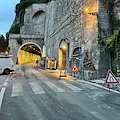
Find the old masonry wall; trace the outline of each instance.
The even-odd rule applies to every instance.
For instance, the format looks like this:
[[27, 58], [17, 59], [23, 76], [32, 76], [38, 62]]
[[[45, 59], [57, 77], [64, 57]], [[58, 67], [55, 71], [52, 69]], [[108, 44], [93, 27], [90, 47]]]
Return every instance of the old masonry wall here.
[[[54, 56], [58, 61], [59, 63], [59, 52], [60, 44], [62, 40], [66, 40], [69, 44], [69, 56], [72, 57], [74, 49], [80, 46], [84, 46], [85, 48], [85, 62], [91, 61], [92, 64], [96, 70], [94, 72], [90, 69], [84, 71], [85, 76], [85, 79], [93, 79], [103, 77], [105, 77], [109, 68], [109, 54], [102, 51], [103, 46], [99, 45], [98, 42], [98, 22], [100, 23], [103, 28], [107, 30], [109, 28], [109, 24], [107, 11], [102, 3], [102, 1], [96, 0], [75, 0], [77, 1], [71, 0], [55, 0], [57, 1], [53, 1], [48, 4], [47, 8], [46, 17], [47, 15], [46, 22], [45, 43], [46, 51], [46, 55], [50, 56], [50, 57]], [[90, 11], [85, 12], [86, 7]], [[92, 73], [91, 77], [87, 75]], [[89, 14], [89, 13], [93, 13], [94, 14]]]

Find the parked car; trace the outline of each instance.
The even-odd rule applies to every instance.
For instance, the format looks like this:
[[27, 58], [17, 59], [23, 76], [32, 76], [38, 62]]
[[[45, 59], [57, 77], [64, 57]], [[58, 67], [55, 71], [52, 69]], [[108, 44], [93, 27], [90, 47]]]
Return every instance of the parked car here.
[[6, 74], [6, 75], [10, 74], [10, 72], [14, 71], [14, 65], [12, 59], [13, 58], [11, 58], [7, 55], [0, 55], [0, 74]]

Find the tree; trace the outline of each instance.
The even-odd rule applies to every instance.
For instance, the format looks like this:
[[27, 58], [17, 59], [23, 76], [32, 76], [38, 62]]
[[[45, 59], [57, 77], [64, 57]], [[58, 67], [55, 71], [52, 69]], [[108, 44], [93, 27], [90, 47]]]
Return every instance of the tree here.
[[7, 39], [4, 39], [6, 38], [2, 35], [0, 35], [0, 52], [5, 52], [7, 50], [8, 44], [8, 34], [6, 34]]

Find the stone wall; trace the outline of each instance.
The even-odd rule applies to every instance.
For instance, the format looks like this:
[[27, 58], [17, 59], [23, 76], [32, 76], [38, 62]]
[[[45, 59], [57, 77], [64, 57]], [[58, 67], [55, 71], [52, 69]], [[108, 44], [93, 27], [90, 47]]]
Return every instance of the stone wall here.
[[35, 63], [37, 62], [35, 61], [41, 57], [38, 55], [27, 52], [23, 51], [25, 50], [20, 50], [19, 52], [18, 59], [18, 63], [21, 64], [29, 63], [33, 63], [33, 65], [37, 65]]
[[[34, 34], [35, 38], [37, 34], [41, 34], [45, 37], [43, 37], [44, 41], [44, 48], [46, 48], [46, 52], [45, 55], [51, 57], [55, 56], [54, 57], [58, 60], [59, 50], [61, 43], [67, 43], [69, 44], [69, 48], [68, 53], [71, 58], [73, 54], [73, 50], [79, 46], [84, 46], [85, 50], [85, 62], [91, 61], [92, 65], [95, 67], [96, 71], [94, 73], [97, 75], [93, 78], [100, 77], [105, 77], [108, 69], [109, 67], [109, 54], [102, 51], [103, 46], [99, 45], [98, 41], [98, 37], [99, 33], [100, 33], [98, 24], [100, 25], [102, 29], [105, 29], [108, 38], [109, 32], [109, 17], [107, 11], [107, 10], [103, 4], [102, 5], [102, 0], [56, 0], [50, 2], [46, 4], [34, 4], [29, 7], [25, 10], [24, 22], [24, 26], [21, 29], [21, 35], [24, 34]], [[14, 47], [18, 45], [13, 41], [16, 40], [11, 38], [11, 43], [12, 45], [12, 42]], [[103, 34], [100, 35], [104, 38], [107, 37]], [[89, 9], [86, 13], [85, 10], [84, 12], [85, 8]], [[33, 40], [34, 42], [34, 39], [30, 39]], [[89, 79], [88, 76], [87, 79]], [[16, 49], [19, 47], [15, 48]]]
[[[98, 20], [97, 16], [86, 13], [84, 10], [87, 7], [89, 9], [89, 13], [94, 13], [98, 12], [98, 0], [82, 0], [84, 1], [79, 0], [75, 1], [71, 0], [57, 0], [54, 2], [52, 2], [52, 6], [48, 8], [47, 12], [48, 11], [50, 11], [54, 14], [48, 13], [47, 16], [50, 19], [48, 20], [47, 21], [47, 27], [48, 27], [46, 36], [45, 43], [47, 50], [47, 55], [51, 56], [50, 57], [54, 56], [58, 61], [58, 55], [59, 47], [61, 40], [66, 39], [69, 41], [69, 53], [70, 57], [72, 57], [73, 51], [76, 47], [81, 46], [81, 45], [85, 47], [85, 52], [87, 60], [92, 61], [97, 71], [99, 68], [99, 59], [98, 40], [97, 42], [98, 34]], [[53, 11], [49, 10], [49, 9], [53, 8]], [[48, 21], [51, 19], [52, 17], [52, 21]], [[49, 26], [52, 24], [54, 26]], [[54, 20], [53, 18], [54, 15]]]
[[120, 20], [120, 0], [116, 0], [115, 2], [114, 13], [115, 17]]
[[24, 18], [24, 24], [20, 30], [20, 34], [43, 34], [44, 36], [45, 32], [45, 22], [46, 14], [45, 16], [46, 8], [46, 4], [34, 4], [30, 6], [31, 7], [26, 8]]

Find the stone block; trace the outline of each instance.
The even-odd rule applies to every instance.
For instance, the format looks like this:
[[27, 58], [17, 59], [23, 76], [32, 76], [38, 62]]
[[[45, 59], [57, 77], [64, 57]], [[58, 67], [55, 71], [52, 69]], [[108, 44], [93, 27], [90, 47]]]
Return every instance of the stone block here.
[[97, 79], [97, 71], [92, 71], [84, 70], [84, 79], [87, 80], [92, 80]]

